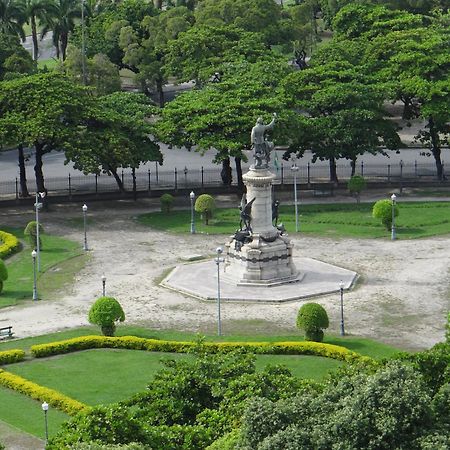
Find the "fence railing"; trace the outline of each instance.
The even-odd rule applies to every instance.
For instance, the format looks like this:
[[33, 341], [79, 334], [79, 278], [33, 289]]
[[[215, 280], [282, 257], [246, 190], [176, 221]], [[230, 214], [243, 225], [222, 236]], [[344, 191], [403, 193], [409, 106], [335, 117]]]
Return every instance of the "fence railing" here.
[[[154, 170], [136, 171], [136, 183], [137, 191], [192, 189], [219, 186], [223, 185], [220, 173], [222, 169], [218, 166], [217, 168], [181, 169], [176, 168], [172, 171]], [[436, 177], [436, 166], [432, 163], [419, 163], [415, 161], [411, 163], [381, 164], [366, 164], [362, 161], [357, 164], [356, 173], [363, 176], [369, 181], [392, 182], [426, 179], [431, 180]], [[70, 196], [85, 193], [106, 193], [119, 191], [119, 187], [114, 177], [106, 175], [69, 175], [65, 177], [45, 178], [46, 189], [51, 193]], [[308, 184], [321, 183], [329, 181], [329, 167], [325, 165], [308, 164], [298, 165], [299, 169], [296, 176], [298, 184]], [[0, 197], [21, 197], [19, 180], [16, 178], [12, 180], [0, 182]], [[290, 168], [291, 164], [281, 164], [278, 170], [272, 169], [276, 177], [275, 184], [293, 184], [294, 175]], [[126, 191], [133, 191], [133, 179], [131, 171], [125, 170], [118, 173]], [[351, 169], [349, 164], [345, 165], [336, 165], [337, 176], [340, 181], [347, 181], [351, 175]], [[235, 168], [232, 172], [232, 184], [237, 185]], [[34, 192], [34, 180], [28, 184], [30, 192]], [[244, 173], [248, 169], [244, 168]]]

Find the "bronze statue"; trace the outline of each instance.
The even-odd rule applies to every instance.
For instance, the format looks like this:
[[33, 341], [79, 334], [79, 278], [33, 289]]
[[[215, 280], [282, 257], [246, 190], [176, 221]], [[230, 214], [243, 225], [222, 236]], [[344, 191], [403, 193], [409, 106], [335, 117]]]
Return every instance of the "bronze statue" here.
[[276, 227], [278, 222], [279, 212], [279, 206], [280, 202], [277, 200], [275, 200], [272, 204], [272, 222], [274, 222], [275, 220], [274, 226]]
[[[241, 201], [241, 206], [238, 208], [241, 210], [240, 215], [240, 225], [239, 223], [240, 231], [250, 231], [251, 233], [251, 213], [252, 205], [255, 200], [255, 198], [254, 198], [249, 202], [247, 204], [245, 194], [244, 194]], [[244, 229], [243, 227], [244, 224]]]
[[274, 143], [265, 139], [265, 132], [273, 128], [277, 116], [274, 112], [272, 121], [266, 125], [263, 124], [263, 120], [260, 116], [257, 120], [255, 125], [252, 129], [251, 134], [251, 142], [254, 153], [254, 165], [251, 167], [254, 169], [261, 169], [268, 168], [268, 164], [270, 160], [270, 152], [274, 147]]

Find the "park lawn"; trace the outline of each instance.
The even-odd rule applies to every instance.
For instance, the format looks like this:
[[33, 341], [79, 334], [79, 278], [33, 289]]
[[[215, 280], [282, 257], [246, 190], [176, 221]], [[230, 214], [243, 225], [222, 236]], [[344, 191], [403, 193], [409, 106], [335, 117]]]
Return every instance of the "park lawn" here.
[[[192, 355], [117, 349], [93, 349], [7, 365], [6, 370], [39, 384], [56, 390], [72, 398], [92, 406], [96, 405], [113, 403], [124, 400], [139, 392], [144, 391], [148, 383], [163, 366], [161, 361], [165, 359], [192, 358]], [[257, 368], [261, 370], [268, 364], [282, 364], [290, 368], [295, 376], [320, 380], [324, 378], [330, 371], [340, 366], [342, 362], [320, 357], [296, 355], [257, 355]]]
[[[37, 437], [43, 439], [45, 438], [45, 425], [43, 413], [41, 406], [41, 402], [32, 399], [24, 395], [7, 388], [0, 387], [0, 420], [14, 427], [24, 431]], [[68, 415], [53, 408], [50, 408], [48, 414], [48, 429], [50, 437], [57, 433], [62, 423], [69, 419]]]
[[[37, 289], [39, 298], [49, 299], [66, 285], [72, 282], [74, 276], [85, 264], [87, 256], [83, 253], [81, 244], [58, 236], [42, 234], [41, 271], [38, 275]], [[23, 231], [18, 229], [2, 228], [16, 236], [23, 242], [23, 250], [5, 260], [9, 274], [8, 279], [4, 284], [4, 288], [0, 296], [0, 307], [11, 306], [25, 300], [32, 301], [33, 281], [33, 267], [30, 247], [24, 240]]]
[[[361, 238], [390, 238], [390, 231], [385, 228], [378, 219], [372, 218], [372, 211], [373, 203], [355, 203], [315, 204], [299, 205], [299, 228], [301, 233], [320, 236], [344, 238], [348, 237]], [[403, 239], [420, 238], [450, 233], [450, 202], [409, 202], [401, 203], [401, 198], [398, 202], [399, 215], [396, 219], [397, 239]], [[190, 233], [190, 210], [177, 210], [167, 214], [157, 212], [140, 215], [137, 219], [141, 224], [174, 233]], [[239, 226], [239, 209], [217, 209], [208, 226], [201, 221], [200, 215], [197, 214], [195, 220], [197, 232], [207, 234], [227, 234], [232, 235]], [[294, 233], [295, 227], [294, 206], [281, 206], [278, 221], [283, 223], [290, 234]]]

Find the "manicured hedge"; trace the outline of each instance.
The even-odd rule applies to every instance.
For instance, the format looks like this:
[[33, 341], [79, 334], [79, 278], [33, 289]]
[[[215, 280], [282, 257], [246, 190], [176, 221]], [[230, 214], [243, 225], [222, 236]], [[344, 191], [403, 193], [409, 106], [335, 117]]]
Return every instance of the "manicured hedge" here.
[[[149, 339], [130, 336], [120, 337], [90, 336], [85, 336], [52, 343], [35, 345], [31, 347], [32, 354], [36, 357], [44, 357], [95, 348], [113, 348], [130, 349], [150, 351], [184, 353], [188, 352], [199, 344], [192, 342], [183, 342]], [[369, 362], [373, 359], [358, 354], [340, 346], [314, 342], [278, 342], [274, 343], [266, 342], [236, 342], [214, 343], [202, 343], [203, 349], [212, 353], [233, 351], [239, 349], [258, 354], [280, 354], [321, 356], [349, 362], [359, 361], [364, 362]]]
[[0, 369], [0, 385], [4, 386], [26, 395], [34, 399], [47, 403], [57, 409], [65, 412], [70, 415], [74, 415], [79, 412], [91, 410], [90, 407], [82, 403], [72, 399], [54, 390], [39, 385], [19, 376]]
[[17, 237], [12, 234], [2, 231], [0, 231], [0, 258], [4, 258], [16, 252], [20, 249], [20, 242]]
[[3, 364], [8, 364], [18, 362], [23, 360], [25, 356], [25, 352], [23, 350], [13, 349], [15, 350], [0, 351], [0, 365]]

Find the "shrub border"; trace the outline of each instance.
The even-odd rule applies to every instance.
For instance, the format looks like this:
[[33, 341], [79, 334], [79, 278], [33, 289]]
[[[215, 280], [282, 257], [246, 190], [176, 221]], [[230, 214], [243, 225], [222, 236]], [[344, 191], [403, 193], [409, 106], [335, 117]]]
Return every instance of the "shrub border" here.
[[25, 353], [23, 350], [15, 349], [11, 349], [13, 350], [1, 351], [0, 352], [0, 365], [3, 364], [8, 364], [23, 361], [25, 357]]
[[20, 249], [20, 242], [18, 238], [14, 235], [10, 233], [0, 230], [0, 258], [4, 258], [16, 252]]

